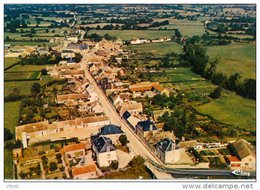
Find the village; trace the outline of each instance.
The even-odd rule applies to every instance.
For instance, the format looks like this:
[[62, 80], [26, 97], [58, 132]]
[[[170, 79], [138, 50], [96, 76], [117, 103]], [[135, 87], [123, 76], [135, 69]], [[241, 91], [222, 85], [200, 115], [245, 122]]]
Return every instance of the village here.
[[[236, 169], [255, 170], [256, 157], [255, 152], [249, 142], [243, 139], [239, 139], [225, 143], [209, 143], [199, 142], [195, 139], [191, 140], [177, 139], [173, 131], [165, 131], [159, 118], [163, 116], [167, 109], [155, 111], [150, 115], [144, 113], [142, 101], [136, 101], [140, 98], [153, 97], [158, 94], [169, 96], [176, 93], [175, 89], [163, 87], [159, 82], [139, 81], [134, 85], [127, 81], [118, 79], [125, 75], [124, 69], [115, 65], [122, 63], [122, 59], [129, 59], [131, 52], [122, 50], [123, 41], [118, 38], [115, 42], [104, 40], [97, 42], [84, 41], [77, 45], [77, 37], [64, 37], [62, 44], [51, 48], [61, 54], [62, 60], [57, 64], [46, 67], [47, 74], [58, 80], [66, 80], [65, 84], [61, 86], [60, 90], [51, 98], [44, 94], [45, 98], [52, 100], [43, 104], [43, 109], [50, 109], [51, 104], [63, 113], [64, 117], [49, 120], [45, 117], [43, 121], [27, 124], [22, 124], [15, 127], [15, 139], [22, 142], [23, 148], [13, 149], [14, 179], [96, 179], [115, 171], [123, 171], [129, 166], [129, 162], [138, 155], [136, 150], [140, 148], [133, 146], [131, 137], [127, 134], [131, 133], [154, 158], [162, 166], [168, 168], [186, 168], [209, 169], [211, 164], [222, 165], [224, 169], [232, 170]], [[45, 54], [49, 53], [47, 48], [23, 47], [14, 46], [11, 51], [18, 52], [25, 57], [33, 53]], [[111, 105], [111, 109], [117, 113], [117, 119], [113, 118], [106, 112], [109, 112], [100, 96], [100, 89], [106, 98], [107, 104]], [[144, 39], [134, 38], [130, 44], [150, 43]], [[75, 57], [76, 53], [82, 56], [80, 62], [76, 62]], [[157, 41], [170, 41], [169, 37]], [[109, 64], [112, 56], [116, 62]], [[74, 109], [73, 113], [67, 114], [69, 109]], [[122, 124], [128, 127], [127, 132]], [[156, 177], [160, 179], [159, 173]]]

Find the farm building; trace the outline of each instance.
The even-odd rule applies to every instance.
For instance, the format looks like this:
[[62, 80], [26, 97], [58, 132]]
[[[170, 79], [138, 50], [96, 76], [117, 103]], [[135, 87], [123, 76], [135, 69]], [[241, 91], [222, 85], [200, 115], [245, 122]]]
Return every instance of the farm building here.
[[256, 154], [253, 149], [249, 142], [243, 139], [240, 139], [231, 144], [231, 149], [233, 152], [234, 156], [236, 156], [241, 162], [241, 167], [245, 169], [256, 169]]

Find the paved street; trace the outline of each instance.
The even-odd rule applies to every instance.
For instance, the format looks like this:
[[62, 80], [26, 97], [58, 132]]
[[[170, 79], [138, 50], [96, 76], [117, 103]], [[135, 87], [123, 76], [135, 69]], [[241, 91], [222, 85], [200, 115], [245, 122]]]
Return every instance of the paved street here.
[[[98, 94], [99, 100], [102, 105], [104, 109], [105, 114], [110, 118], [112, 124], [114, 124], [120, 126], [125, 133], [129, 141], [128, 145], [133, 151], [136, 155], [140, 155], [145, 159], [147, 159], [157, 164], [161, 165], [162, 163], [158, 158], [151, 153], [148, 149], [140, 140], [136, 135], [127, 125], [121, 118], [118, 114], [115, 109], [108, 100], [104, 93], [103, 92], [99, 87], [91, 75], [88, 70], [85, 70], [85, 76], [90, 82], [93, 86], [97, 94]], [[172, 177], [168, 174], [164, 172], [160, 172], [160, 177], [156, 176], [159, 178], [163, 179], [167, 178], [168, 179], [172, 179]], [[90, 53], [84, 53], [83, 55], [83, 59], [81, 60], [86, 60], [85, 58], [94, 50], [92, 49]], [[88, 64], [84, 61], [82, 61], [82, 65], [81, 68], [86, 68], [86, 64]]]

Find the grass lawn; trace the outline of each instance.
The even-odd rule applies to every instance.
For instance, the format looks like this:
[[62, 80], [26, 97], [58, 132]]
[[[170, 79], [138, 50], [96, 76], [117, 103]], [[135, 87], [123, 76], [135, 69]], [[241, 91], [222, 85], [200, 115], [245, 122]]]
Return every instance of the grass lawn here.
[[4, 179], [13, 179], [13, 159], [12, 150], [4, 150]]
[[242, 77], [242, 80], [248, 78], [256, 78], [256, 45], [253, 43], [234, 43], [229, 45], [223, 46], [208, 46], [207, 49], [207, 54], [211, 57], [209, 58], [213, 58], [217, 55], [221, 55], [222, 60], [221, 61], [217, 67], [217, 72], [220, 72], [227, 75], [228, 77], [237, 73]]
[[163, 37], [172, 37], [170, 36], [174, 35], [174, 31], [167, 31], [161, 30], [163, 31], [153, 30], [155, 31], [151, 30], [90, 30], [87, 35], [91, 35], [93, 33], [103, 36], [106, 34], [107, 34], [112, 37], [120, 38], [124, 41], [129, 41], [135, 37], [140, 38], [153, 39]]
[[211, 116], [217, 120], [224, 123], [239, 127], [241, 129], [245, 128], [249, 131], [255, 131], [256, 129], [256, 104], [255, 100], [245, 99], [240, 96], [234, 94], [229, 96], [215, 100], [211, 101], [210, 103], [198, 106], [194, 106], [196, 110], [203, 114], [206, 114]]
[[19, 125], [18, 124], [19, 112], [20, 105], [20, 101], [15, 101], [17, 102], [5, 102], [4, 105], [4, 127], [11, 130], [10, 131], [13, 135], [15, 132], [15, 126]]
[[137, 52], [143, 52], [147, 53], [151, 52], [157, 54], [163, 54], [175, 52], [176, 53], [181, 53], [182, 51], [183, 46], [180, 45], [174, 42], [163, 42], [161, 43], [153, 43], [147, 44], [133, 45], [129, 45], [125, 48], [128, 50], [137, 50]]
[[5, 57], [4, 60], [4, 68], [6, 68], [16, 63], [19, 59], [18, 57]]

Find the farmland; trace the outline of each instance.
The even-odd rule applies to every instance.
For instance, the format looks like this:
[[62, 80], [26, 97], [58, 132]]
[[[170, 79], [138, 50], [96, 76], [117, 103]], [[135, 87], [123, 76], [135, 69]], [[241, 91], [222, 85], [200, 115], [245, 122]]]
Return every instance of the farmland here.
[[20, 101], [15, 101], [17, 102], [5, 102], [4, 105], [4, 124], [5, 128], [9, 129], [12, 134], [16, 133], [15, 132], [15, 126], [19, 125], [18, 124], [19, 114], [20, 105]]
[[140, 30], [130, 30], [126, 32], [127, 31], [121, 30], [90, 30], [88, 33], [88, 35], [95, 33], [101, 36], [103, 36], [106, 34], [108, 34], [113, 37], [120, 38], [124, 41], [129, 41], [135, 37], [141, 38], [152, 39], [163, 37], [172, 37], [170, 36], [174, 35], [174, 31], [168, 31], [150, 30], [144, 30], [146, 31]]
[[255, 78], [256, 76], [256, 47], [254, 43], [245, 43], [247, 44], [239, 43], [229, 44], [231, 45], [221, 46], [208, 46], [207, 49], [207, 53], [211, 59], [217, 55], [220, 55], [222, 59], [220, 63], [217, 66], [217, 71], [222, 73], [228, 76], [233, 75], [237, 73], [241, 76], [243, 80], [247, 78]]
[[19, 73], [15, 72], [7, 72], [9, 73], [5, 73], [4, 76], [5, 80], [9, 80], [11, 81], [16, 80], [31, 79], [35, 79], [35, 80], [40, 78], [41, 74], [41, 72], [17, 72]]
[[255, 101], [247, 99], [245, 99], [235, 94], [230, 96], [211, 101], [210, 103], [198, 106], [195, 106], [195, 110], [196, 109], [201, 113], [209, 115], [221, 122], [235, 126], [239, 127], [241, 129], [245, 128], [246, 130], [251, 131], [255, 131], [256, 129], [256, 105]]
[[149, 52], [157, 54], [163, 54], [175, 52], [176, 53], [181, 53], [182, 51], [182, 46], [176, 43], [172, 42], [165, 42], [163, 43], [152, 43], [148, 44], [132, 45], [127, 46], [125, 49], [130, 50], [137, 50], [138, 52], [142, 52], [149, 53]]
[[4, 60], [4, 68], [6, 68], [16, 63], [19, 59], [16, 57], [5, 57]]

